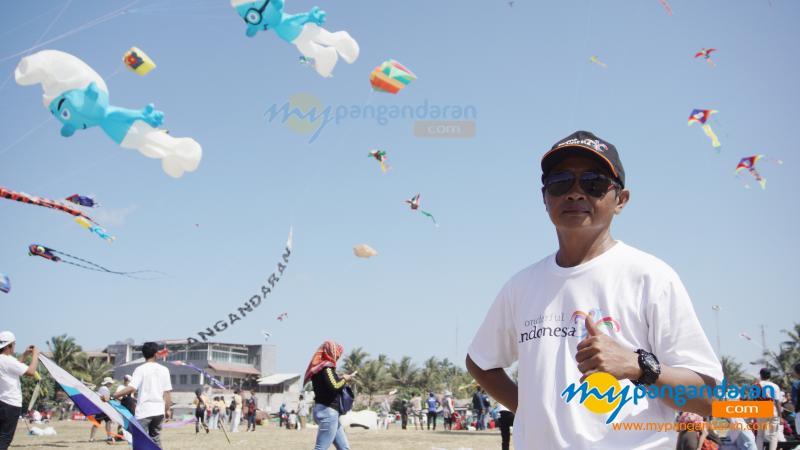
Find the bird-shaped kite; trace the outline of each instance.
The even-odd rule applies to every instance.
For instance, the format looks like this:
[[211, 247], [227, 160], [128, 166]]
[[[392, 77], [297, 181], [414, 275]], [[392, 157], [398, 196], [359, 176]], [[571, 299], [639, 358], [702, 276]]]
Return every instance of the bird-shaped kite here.
[[672, 15], [672, 11], [670, 6], [667, 0], [659, 0], [661, 4], [670, 16]]
[[381, 170], [385, 173], [390, 169], [390, 165], [386, 164], [387, 156], [386, 151], [374, 149], [369, 152], [368, 156], [373, 158], [380, 163]]
[[109, 138], [122, 147], [137, 150], [145, 156], [162, 160], [162, 169], [169, 175], [176, 178], [182, 176], [184, 172], [196, 170], [202, 157], [202, 147], [192, 138], [177, 138], [158, 128], [164, 120], [163, 112], [156, 110], [152, 103], [141, 109], [130, 109], [114, 106], [109, 103], [109, 92], [105, 82], [88, 64], [71, 54], [54, 50], [43, 50], [22, 59], [15, 69], [15, 81], [21, 85], [41, 84], [44, 92], [43, 99], [44, 106], [62, 123], [61, 136], [70, 137], [77, 131], [99, 126]]
[[703, 57], [709, 64], [709, 65], [713, 66], [715, 65], [713, 61], [714, 60], [711, 60], [710, 56], [712, 52], [716, 51], [716, 49], [715, 48], [705, 49], [707, 48], [702, 48], [699, 52], [695, 54], [695, 58]]
[[412, 211], [417, 211], [426, 216], [430, 218], [437, 227], [439, 226], [432, 214], [424, 210], [420, 209], [420, 195], [419, 193], [410, 199], [405, 201], [410, 207]]
[[689, 127], [696, 122], [702, 124], [702, 128], [705, 134], [711, 139], [713, 147], [718, 149], [718, 152], [721, 145], [719, 140], [707, 122], [711, 114], [717, 113], [717, 110], [704, 109], [706, 110], [698, 109], [694, 109], [691, 113], [688, 122]]
[[604, 63], [599, 60], [597, 56], [591, 56], [590, 61], [598, 65], [603, 68], [607, 68], [608, 66]]
[[[759, 183], [762, 189], [765, 189], [766, 184], [766, 180], [756, 169], [756, 164], [760, 161], [772, 161], [778, 164], [782, 164], [782, 160], [773, 160], [769, 159], [764, 155], [760, 154], [742, 158], [736, 167], [735, 173], [740, 176], [745, 172], [749, 172]], [[749, 188], [750, 186], [745, 183], [745, 187]]]

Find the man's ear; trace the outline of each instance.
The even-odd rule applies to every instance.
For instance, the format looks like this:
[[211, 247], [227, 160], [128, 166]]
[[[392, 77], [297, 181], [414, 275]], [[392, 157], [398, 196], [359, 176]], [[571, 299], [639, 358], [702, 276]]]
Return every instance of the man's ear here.
[[617, 204], [615, 207], [615, 214], [620, 214], [624, 208], [630, 200], [630, 190], [620, 190], [617, 196]]

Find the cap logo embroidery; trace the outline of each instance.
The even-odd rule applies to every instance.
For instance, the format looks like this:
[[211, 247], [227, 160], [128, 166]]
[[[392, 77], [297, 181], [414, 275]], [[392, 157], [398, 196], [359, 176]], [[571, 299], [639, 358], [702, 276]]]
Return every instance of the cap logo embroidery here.
[[586, 139], [579, 140], [579, 139], [574, 138], [562, 142], [558, 144], [557, 148], [564, 147], [564, 146], [581, 145], [589, 146], [599, 152], [602, 153], [608, 150], [607, 146], [598, 140]]

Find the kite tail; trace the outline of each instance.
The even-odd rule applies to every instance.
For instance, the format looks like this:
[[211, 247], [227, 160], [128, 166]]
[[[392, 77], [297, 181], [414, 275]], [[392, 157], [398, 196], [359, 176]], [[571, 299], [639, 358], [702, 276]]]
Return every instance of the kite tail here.
[[[130, 278], [144, 280], [153, 278], [145, 278], [134, 276], [133, 275], [148, 273], [152, 273], [162, 275], [167, 275], [162, 272], [152, 270], [148, 270], [125, 272], [114, 271], [87, 260], [55, 250], [51, 249], [49, 250], [54, 254], [62, 255], [61, 262], [89, 270], [125, 276]], [[69, 258], [75, 261], [71, 261], [65, 258]]]
[[704, 124], [703, 123], [702, 128], [704, 132], [712, 141], [712, 145], [714, 148], [718, 148], [722, 145], [721, 144], [716, 135], [708, 124]]
[[420, 209], [419, 211], [424, 215], [430, 218], [437, 227], [439, 226], [439, 225], [436, 220], [432, 214], [426, 211]]
[[380, 166], [383, 173], [386, 173], [390, 167], [385, 162], [381, 161], [380, 162]]

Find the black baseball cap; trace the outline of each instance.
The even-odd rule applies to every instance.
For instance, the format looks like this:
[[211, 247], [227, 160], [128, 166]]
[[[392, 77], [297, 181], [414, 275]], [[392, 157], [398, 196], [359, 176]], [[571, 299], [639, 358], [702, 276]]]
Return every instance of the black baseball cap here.
[[580, 155], [595, 159], [608, 167], [611, 174], [620, 184], [624, 189], [625, 183], [625, 173], [616, 148], [613, 144], [599, 138], [590, 132], [580, 130], [562, 139], [552, 146], [550, 150], [541, 158], [542, 181], [555, 166], [569, 156]]

